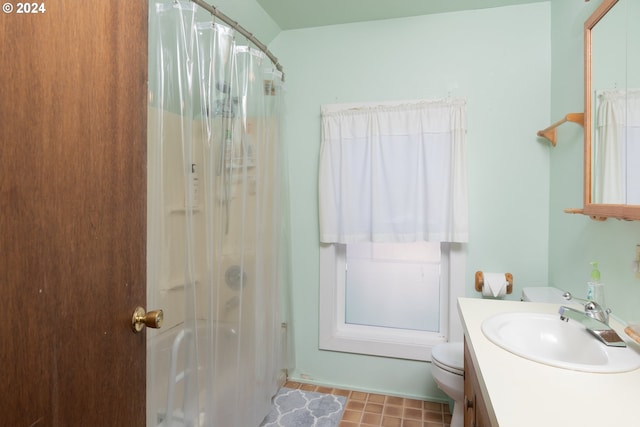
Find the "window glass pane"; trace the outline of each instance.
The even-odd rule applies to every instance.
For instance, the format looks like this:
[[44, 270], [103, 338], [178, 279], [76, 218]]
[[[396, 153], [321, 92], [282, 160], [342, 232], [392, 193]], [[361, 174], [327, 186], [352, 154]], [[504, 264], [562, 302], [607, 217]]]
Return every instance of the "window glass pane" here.
[[434, 332], [438, 332], [440, 327], [440, 243], [417, 242], [415, 243], [363, 243], [347, 245], [347, 260], [345, 294], [345, 323], [353, 324]]

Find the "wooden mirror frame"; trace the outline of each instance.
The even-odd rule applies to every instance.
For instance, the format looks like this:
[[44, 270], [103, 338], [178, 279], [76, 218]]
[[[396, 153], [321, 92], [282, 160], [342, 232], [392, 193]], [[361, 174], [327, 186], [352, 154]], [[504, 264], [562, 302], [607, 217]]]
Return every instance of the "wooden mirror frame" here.
[[619, 0], [604, 0], [601, 4], [586, 21], [584, 25], [584, 98], [585, 106], [584, 125], [584, 208], [578, 212], [597, 220], [604, 220], [611, 218], [630, 220], [640, 220], [640, 206], [619, 204], [598, 204], [592, 203], [592, 136], [593, 132], [592, 109], [592, 30], [601, 19], [617, 4]]

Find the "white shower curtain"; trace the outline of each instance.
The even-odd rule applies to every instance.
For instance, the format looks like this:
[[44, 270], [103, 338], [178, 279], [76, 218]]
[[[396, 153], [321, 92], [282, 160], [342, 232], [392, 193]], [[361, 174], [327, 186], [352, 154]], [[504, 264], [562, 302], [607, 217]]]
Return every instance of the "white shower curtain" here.
[[159, 331], [148, 330], [148, 357], [147, 426], [190, 426], [235, 427], [258, 426], [270, 408], [270, 400], [283, 380], [284, 353], [280, 285], [284, 277], [281, 215], [283, 154], [279, 136], [282, 80], [266, 56], [191, 2], [162, 1], [150, 5], [150, 38], [148, 185], [148, 306], [164, 309], [166, 323]]

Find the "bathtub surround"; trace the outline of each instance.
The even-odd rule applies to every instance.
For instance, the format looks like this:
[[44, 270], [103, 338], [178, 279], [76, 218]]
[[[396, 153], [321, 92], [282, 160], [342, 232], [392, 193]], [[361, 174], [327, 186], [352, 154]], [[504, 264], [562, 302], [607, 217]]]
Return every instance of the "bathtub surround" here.
[[279, 136], [281, 75], [262, 52], [248, 45], [230, 28], [204, 14], [191, 2], [157, 1], [150, 8], [149, 32], [150, 36], [148, 135], [148, 306], [165, 309], [165, 323], [162, 329], [148, 333], [147, 421], [161, 419], [178, 421], [186, 425], [210, 425], [234, 427], [257, 426], [271, 409], [271, 398], [284, 380], [286, 329], [282, 327], [280, 284], [284, 276], [281, 266], [285, 264], [281, 251], [282, 153]]

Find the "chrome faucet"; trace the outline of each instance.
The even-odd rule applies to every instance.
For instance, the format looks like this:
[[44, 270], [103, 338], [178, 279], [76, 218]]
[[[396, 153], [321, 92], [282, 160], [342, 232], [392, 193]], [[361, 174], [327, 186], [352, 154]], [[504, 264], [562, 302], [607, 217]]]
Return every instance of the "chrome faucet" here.
[[577, 298], [572, 298], [571, 294], [567, 292], [562, 296], [567, 300], [576, 299], [574, 300], [584, 301], [584, 311], [577, 310], [571, 307], [564, 306], [560, 306], [558, 313], [560, 314], [560, 319], [568, 322], [569, 319], [575, 320], [583, 325], [589, 333], [593, 335], [606, 345], [617, 347], [626, 347], [625, 343], [615, 331], [609, 325], [609, 319], [610, 309], [605, 309], [594, 301], [584, 300]]
[[609, 321], [609, 315], [612, 311], [609, 309], [605, 309], [595, 301], [589, 300], [573, 297], [571, 293], [566, 292], [563, 294], [563, 298], [568, 301], [571, 300], [576, 300], [581, 303], [584, 307], [584, 313], [585, 315], [608, 325]]

